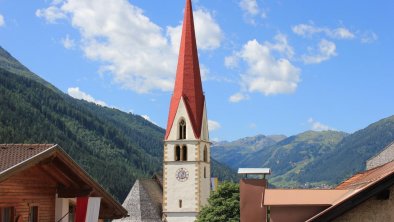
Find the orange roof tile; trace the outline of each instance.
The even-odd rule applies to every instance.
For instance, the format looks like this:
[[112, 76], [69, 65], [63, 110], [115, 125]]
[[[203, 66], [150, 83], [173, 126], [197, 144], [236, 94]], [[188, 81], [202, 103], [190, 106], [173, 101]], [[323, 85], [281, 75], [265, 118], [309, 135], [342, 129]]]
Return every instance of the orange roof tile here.
[[394, 173], [394, 161], [388, 163], [378, 167], [365, 171], [356, 174], [350, 178], [346, 180], [336, 187], [336, 189], [360, 189], [366, 186], [371, 183], [381, 179], [389, 175], [390, 174]]
[[[378, 189], [379, 184], [383, 184], [385, 186], [392, 184], [387, 182], [388, 180], [392, 181], [394, 173], [394, 161], [388, 163], [383, 165], [357, 174], [343, 182], [338, 186], [337, 185], [336, 190], [346, 189], [354, 192], [349, 193], [336, 201], [332, 206], [328, 208], [311, 218], [306, 221], [320, 221], [325, 217], [324, 221], [333, 219], [350, 209], [366, 200], [377, 193], [378, 193], [380, 188]], [[354, 200], [359, 199], [356, 201]]]

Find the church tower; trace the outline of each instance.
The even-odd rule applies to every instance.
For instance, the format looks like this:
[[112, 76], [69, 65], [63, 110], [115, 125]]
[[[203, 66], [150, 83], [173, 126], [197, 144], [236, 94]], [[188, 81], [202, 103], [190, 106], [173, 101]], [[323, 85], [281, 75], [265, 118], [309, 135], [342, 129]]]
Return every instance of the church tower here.
[[174, 90], [171, 100], [164, 144], [163, 189], [163, 217], [169, 222], [194, 222], [201, 209], [207, 202], [210, 192], [210, 144], [209, 139], [205, 98], [202, 87], [199, 64], [193, 17], [192, 5], [191, 0], [186, 0], [186, 7], [184, 13], [184, 17], [181, 42], [175, 83]]

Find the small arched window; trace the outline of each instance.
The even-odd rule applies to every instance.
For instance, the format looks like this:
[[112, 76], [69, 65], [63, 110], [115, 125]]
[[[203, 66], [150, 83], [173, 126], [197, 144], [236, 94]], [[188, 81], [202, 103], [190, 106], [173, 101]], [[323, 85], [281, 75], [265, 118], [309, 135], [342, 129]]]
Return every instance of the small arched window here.
[[203, 160], [204, 162], [208, 162], [208, 153], [207, 146], [205, 146], [203, 152]]
[[181, 149], [179, 145], [178, 144], [175, 148], [175, 158], [174, 156], [175, 161], [180, 161], [181, 159]]
[[204, 178], [207, 178], [206, 173], [206, 167], [204, 167]]
[[186, 123], [184, 119], [182, 119], [179, 123], [179, 139], [186, 139]]
[[182, 149], [182, 161], [187, 161], [187, 155], [188, 157], [187, 150], [187, 146], [183, 146]]

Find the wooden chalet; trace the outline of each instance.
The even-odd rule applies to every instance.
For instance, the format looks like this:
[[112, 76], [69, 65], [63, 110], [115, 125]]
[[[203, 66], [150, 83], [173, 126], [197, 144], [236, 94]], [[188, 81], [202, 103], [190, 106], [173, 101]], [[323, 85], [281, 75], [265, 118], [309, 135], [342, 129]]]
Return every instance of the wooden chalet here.
[[75, 217], [76, 197], [101, 197], [101, 202], [99, 212], [100, 221], [107, 219], [115, 219], [122, 218], [127, 216], [127, 211], [108, 193], [96, 182], [68, 155], [58, 145], [48, 144], [15, 144], [7, 145], [0, 145], [0, 222], [26, 221], [33, 222], [58, 222], [74, 221]]

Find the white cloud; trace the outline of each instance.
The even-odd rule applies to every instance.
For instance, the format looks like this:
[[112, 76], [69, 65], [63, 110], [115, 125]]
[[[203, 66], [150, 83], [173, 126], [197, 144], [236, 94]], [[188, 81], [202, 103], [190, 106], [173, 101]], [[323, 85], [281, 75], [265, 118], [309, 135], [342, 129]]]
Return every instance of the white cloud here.
[[216, 138], [211, 138], [211, 141], [216, 142], [220, 142], [221, 140], [219, 138], [215, 137]]
[[248, 98], [248, 96], [242, 93], [237, 93], [229, 97], [229, 101], [233, 103], [237, 103]]
[[[199, 49], [208, 50], [212, 50], [220, 47], [223, 38], [223, 34], [221, 29], [219, 25], [218, 25], [209, 11], [203, 9], [199, 9], [193, 13], [194, 16], [195, 28], [197, 43]], [[180, 44], [180, 40], [182, 31], [182, 23], [175, 27], [167, 27], [167, 34], [171, 40], [171, 44], [175, 53], [178, 53]]]
[[313, 119], [314, 118], [309, 118], [308, 121], [308, 123], [313, 131], [321, 131], [336, 130], [332, 128]]
[[71, 49], [75, 47], [75, 41], [68, 36], [70, 35], [66, 35], [66, 37], [62, 39], [61, 38], [61, 42], [66, 49]]
[[70, 87], [72, 88], [68, 88], [68, 94], [72, 97], [76, 99], [83, 100], [94, 103], [98, 105], [104, 106], [108, 106], [105, 102], [98, 100], [95, 99], [90, 95], [80, 90], [79, 87]]
[[265, 19], [268, 17], [268, 11], [259, 7], [257, 0], [240, 0], [239, 5], [242, 10], [244, 13], [244, 18], [246, 22], [251, 24], [254, 25], [256, 24], [256, 20], [254, 19], [259, 18], [256, 16], [260, 15], [260, 18]]
[[148, 115], [141, 115], [144, 119], [156, 125], [158, 125], [153, 121], [151, 119]]
[[54, 5], [51, 6], [47, 8], [41, 9], [36, 10], [35, 15], [38, 17], [43, 18], [49, 23], [56, 23], [58, 20], [66, 18], [66, 16], [64, 12], [61, 9]]
[[238, 63], [239, 61], [238, 57], [234, 55], [230, 55], [230, 56], [225, 57], [225, 66], [228, 68], [233, 69], [238, 67]]
[[251, 123], [250, 125], [249, 123], [249, 128], [252, 129], [256, 129], [257, 128], [257, 124], [253, 123]]
[[222, 128], [221, 127], [220, 123], [216, 122], [218, 121], [208, 120], [208, 127], [209, 131], [214, 131], [220, 129], [218, 128]]
[[370, 32], [366, 32], [362, 34], [361, 38], [361, 42], [364, 43], [372, 43], [378, 40], [378, 35], [376, 33], [372, 32], [368, 31]]
[[355, 34], [351, 32], [351, 31], [345, 28], [341, 27], [342, 28], [338, 28], [333, 30], [332, 29], [329, 35], [334, 38], [341, 39], [353, 39], [355, 38]]
[[[240, 51], [235, 53], [234, 56], [236, 56], [246, 64], [248, 68], [241, 76], [241, 85], [243, 89], [249, 92], [259, 92], [265, 95], [270, 95], [286, 93], [291, 93], [295, 91], [300, 80], [300, 69], [296, 67], [288, 60], [293, 54], [293, 50], [287, 41], [286, 36], [280, 34], [275, 37], [275, 43], [266, 42], [261, 44], [256, 40], [252, 40], [246, 43]], [[236, 102], [246, 98], [242, 92], [231, 96], [229, 101]]]
[[64, 2], [64, 0], [54, 0], [50, 3], [53, 5], [58, 5]]
[[256, 15], [258, 14], [260, 10], [258, 4], [257, 5], [257, 0], [241, 0], [240, 3], [240, 7], [246, 12], [251, 15]]
[[316, 34], [318, 34], [322, 33], [333, 39], [353, 39], [357, 36], [356, 35], [348, 29], [344, 27], [341, 27], [332, 29], [325, 27], [319, 27], [309, 24], [300, 24], [292, 27], [292, 31], [296, 34], [300, 36], [306, 37], [310, 37]]
[[334, 42], [328, 41], [324, 39], [322, 40], [321, 40], [318, 46], [318, 49], [311, 49], [310, 55], [304, 55], [302, 56], [302, 60], [307, 64], [318, 64], [331, 58], [337, 55], [336, 50], [336, 46]]
[[[54, 7], [67, 16], [71, 22], [72, 26], [79, 31], [81, 35], [80, 46], [87, 58], [102, 63], [101, 72], [107, 72], [111, 73], [114, 81], [123, 87], [140, 93], [144, 93], [156, 90], [168, 91], [172, 90], [175, 75], [180, 37], [179, 28], [167, 27], [167, 36], [165, 31], [144, 15], [143, 11], [126, 0], [113, 0], [109, 1], [103, 0], [68, 0], [57, 6], [53, 5], [46, 9], [40, 10], [37, 14], [44, 16], [46, 11]], [[220, 27], [213, 19], [210, 13], [204, 10], [197, 10], [195, 14], [196, 30], [200, 49], [214, 49], [220, 46], [222, 35]], [[179, 37], [174, 35], [179, 32]]]
[[273, 51], [276, 51], [280, 53], [286, 57], [291, 59], [294, 55], [295, 54], [293, 49], [289, 44], [287, 38], [288, 37], [283, 34], [277, 34], [274, 39], [275, 39], [276, 42], [273, 44], [268, 42], [264, 43]]
[[202, 81], [206, 81], [208, 79], [210, 72], [209, 68], [202, 64], [200, 66], [200, 71], [201, 79]]
[[5, 21], [3, 15], [0, 14], [0, 27], [4, 26], [5, 25]]

